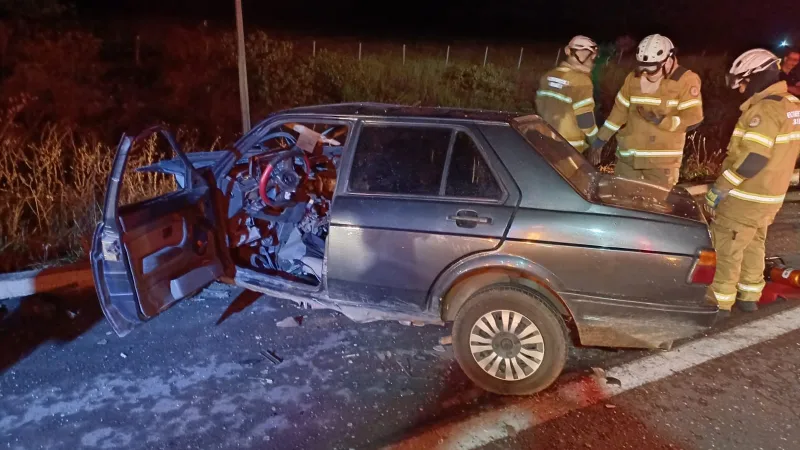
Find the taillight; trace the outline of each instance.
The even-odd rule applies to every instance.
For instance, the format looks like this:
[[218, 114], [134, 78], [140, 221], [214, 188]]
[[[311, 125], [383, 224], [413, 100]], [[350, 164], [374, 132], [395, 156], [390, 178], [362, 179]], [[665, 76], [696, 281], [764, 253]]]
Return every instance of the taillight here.
[[696, 284], [710, 285], [713, 282], [716, 270], [716, 252], [712, 249], [703, 249], [698, 254], [690, 271], [688, 279], [689, 283]]

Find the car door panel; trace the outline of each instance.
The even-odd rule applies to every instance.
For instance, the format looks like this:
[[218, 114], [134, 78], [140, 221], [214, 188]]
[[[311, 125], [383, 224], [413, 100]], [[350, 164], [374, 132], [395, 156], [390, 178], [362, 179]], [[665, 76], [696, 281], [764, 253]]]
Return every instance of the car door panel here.
[[[178, 301], [187, 297], [224, 274], [209, 185], [188, 163], [183, 180], [191, 180], [186, 186], [172, 193], [118, 208], [119, 192], [126, 160], [135, 140], [146, 134], [134, 139], [124, 136], [120, 144], [109, 181], [103, 222], [98, 225], [94, 238], [91, 259], [98, 294], [104, 314], [118, 335], [123, 336], [128, 333], [137, 325], [154, 317]], [[160, 131], [166, 135], [181, 161], [186, 159], [171, 137], [161, 130], [150, 130], [150, 134]]]
[[[143, 316], [149, 318], [153, 317], [180, 299], [220, 276], [223, 272], [221, 264], [216, 257], [216, 247], [209, 244], [210, 234], [204, 228], [202, 211], [198, 210], [197, 205], [187, 202], [185, 196], [179, 194], [168, 203], [163, 205], [164, 215], [152, 214], [157, 209], [150, 207], [119, 214], [123, 230], [123, 245], [126, 250], [127, 256], [135, 287], [140, 292], [139, 299]], [[128, 220], [132, 215], [140, 214], [147, 211], [148, 221]]]
[[[333, 214], [330, 232], [329, 262], [327, 267], [328, 289], [333, 297], [357, 297], [363, 301], [397, 303], [411, 305], [422, 308], [426, 305], [427, 291], [441, 271], [454, 261], [469, 254], [497, 247], [510, 220], [513, 209], [494, 205], [465, 205], [380, 198], [365, 199], [345, 196], [338, 198]], [[479, 215], [493, 218], [491, 224], [480, 224], [472, 228], [463, 228], [447, 218], [465, 207], [476, 211]], [[381, 213], [368, 213], [372, 210]]]
[[[327, 269], [327, 283], [329, 294], [333, 297], [398, 307], [427, 308], [427, 292], [441, 272], [454, 262], [470, 254], [493, 249], [499, 246], [507, 230], [519, 198], [518, 189], [493, 154], [482, 155], [494, 169], [497, 180], [505, 189], [504, 197], [498, 201], [488, 201], [484, 199], [460, 199], [434, 196], [422, 198], [412, 196], [354, 193], [348, 191], [346, 182], [337, 187], [337, 195], [332, 206]], [[476, 132], [472, 137], [486, 149], [486, 144]], [[340, 179], [347, 180], [350, 174], [343, 174]], [[349, 167], [348, 161], [342, 167]]]

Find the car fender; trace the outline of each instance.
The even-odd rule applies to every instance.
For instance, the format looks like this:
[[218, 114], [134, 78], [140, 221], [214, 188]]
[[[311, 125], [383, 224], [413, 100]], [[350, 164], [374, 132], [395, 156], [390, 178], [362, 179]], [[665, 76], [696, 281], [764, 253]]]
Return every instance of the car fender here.
[[520, 256], [491, 253], [482, 253], [464, 258], [452, 265], [438, 277], [430, 291], [429, 303], [431, 311], [437, 311], [444, 321], [453, 321], [462, 306], [477, 290], [492, 284], [505, 283], [517, 283], [542, 294], [550, 303], [551, 307], [567, 318], [572, 319], [572, 313], [558, 292], [563, 291], [563, 286], [560, 280], [548, 269], [534, 262]]

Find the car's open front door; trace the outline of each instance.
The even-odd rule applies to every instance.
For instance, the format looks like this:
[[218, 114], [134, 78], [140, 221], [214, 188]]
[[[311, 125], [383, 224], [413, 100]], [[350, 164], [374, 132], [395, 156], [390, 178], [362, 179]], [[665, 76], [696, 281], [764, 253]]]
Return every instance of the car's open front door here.
[[[97, 293], [105, 316], [119, 336], [127, 335], [135, 326], [152, 318], [178, 301], [191, 295], [223, 275], [222, 243], [217, 238], [211, 186], [192, 165], [167, 131], [157, 127], [149, 129], [135, 137], [124, 135], [121, 139], [108, 181], [102, 221], [95, 230], [92, 246], [91, 261]], [[167, 140], [177, 156], [185, 165], [183, 187], [168, 194], [126, 205], [120, 206], [120, 192], [123, 185], [126, 165], [135, 143], [154, 134], [161, 133]]]

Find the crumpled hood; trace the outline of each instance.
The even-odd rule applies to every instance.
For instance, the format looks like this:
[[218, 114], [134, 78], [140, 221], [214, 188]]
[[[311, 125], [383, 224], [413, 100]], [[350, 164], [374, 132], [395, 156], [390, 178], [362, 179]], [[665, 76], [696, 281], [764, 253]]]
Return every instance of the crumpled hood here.
[[676, 186], [671, 191], [659, 186], [636, 180], [631, 180], [609, 175], [602, 175], [599, 179], [597, 186], [596, 197], [603, 205], [672, 216], [705, 223], [706, 221], [700, 206], [686, 189]]

